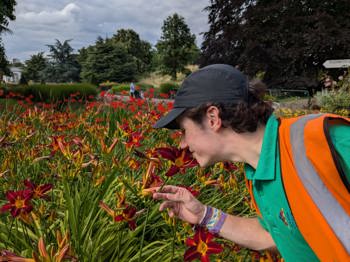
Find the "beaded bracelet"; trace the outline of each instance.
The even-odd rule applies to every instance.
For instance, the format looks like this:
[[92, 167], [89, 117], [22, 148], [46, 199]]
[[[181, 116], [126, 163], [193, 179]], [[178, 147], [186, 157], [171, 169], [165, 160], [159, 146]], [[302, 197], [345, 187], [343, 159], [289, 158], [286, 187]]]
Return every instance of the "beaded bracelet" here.
[[214, 234], [218, 234], [220, 231], [227, 216], [227, 214], [222, 211], [212, 207], [208, 206], [206, 206], [204, 217], [202, 219], [199, 224], [201, 226], [205, 226], [208, 230], [210, 232]]

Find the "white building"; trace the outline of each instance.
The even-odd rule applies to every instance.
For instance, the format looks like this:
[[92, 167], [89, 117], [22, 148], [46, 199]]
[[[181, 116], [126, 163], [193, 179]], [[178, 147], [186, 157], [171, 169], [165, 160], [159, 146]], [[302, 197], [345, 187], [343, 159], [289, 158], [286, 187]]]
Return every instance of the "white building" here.
[[9, 76], [5, 75], [3, 77], [3, 81], [7, 83], [14, 84], [18, 84], [20, 81], [22, 74], [22, 69], [18, 67], [17, 67], [12, 66], [8, 68], [10, 69], [12, 75]]

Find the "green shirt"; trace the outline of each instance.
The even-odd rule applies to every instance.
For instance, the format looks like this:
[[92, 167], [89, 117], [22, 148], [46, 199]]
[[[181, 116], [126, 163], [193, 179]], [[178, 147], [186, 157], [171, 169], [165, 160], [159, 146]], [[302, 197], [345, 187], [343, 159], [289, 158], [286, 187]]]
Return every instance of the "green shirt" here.
[[[278, 143], [278, 129], [279, 123], [275, 116], [271, 116], [268, 121], [266, 127], [260, 156], [256, 171], [250, 165], [245, 165], [246, 176], [248, 180], [252, 180], [254, 198], [262, 216], [259, 220], [261, 224], [271, 235], [274, 240], [277, 247], [283, 258], [287, 261], [317, 261], [319, 260], [301, 234], [295, 222], [288, 204], [284, 190], [281, 178], [280, 159]], [[340, 156], [342, 164], [346, 172], [348, 179], [350, 179], [350, 126], [332, 126], [330, 129], [330, 135], [333, 143]]]

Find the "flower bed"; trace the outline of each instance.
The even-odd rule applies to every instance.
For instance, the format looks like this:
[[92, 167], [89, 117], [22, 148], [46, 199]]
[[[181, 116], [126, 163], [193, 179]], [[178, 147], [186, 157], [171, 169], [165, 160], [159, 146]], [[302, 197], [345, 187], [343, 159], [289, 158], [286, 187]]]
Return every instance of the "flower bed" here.
[[[150, 197], [149, 188], [166, 184], [181, 185], [187, 188], [204, 203], [220, 208], [230, 213], [243, 216], [254, 216], [243, 180], [242, 165], [238, 164], [219, 163], [212, 168], [200, 169], [190, 155], [177, 149], [180, 133], [153, 129], [152, 125], [172, 104], [159, 103], [153, 104], [147, 99], [125, 101], [113, 101], [108, 104], [101, 102], [87, 102], [79, 108], [57, 108], [51, 104], [22, 102], [21, 104], [0, 104], [0, 261], [22, 261], [21, 258], [30, 258], [36, 261], [180, 261], [204, 257], [226, 261], [268, 258], [269, 254], [248, 251], [220, 238], [213, 238], [204, 231], [193, 232], [192, 225], [184, 223], [158, 211], [159, 203]], [[206, 240], [199, 244], [199, 239]]]

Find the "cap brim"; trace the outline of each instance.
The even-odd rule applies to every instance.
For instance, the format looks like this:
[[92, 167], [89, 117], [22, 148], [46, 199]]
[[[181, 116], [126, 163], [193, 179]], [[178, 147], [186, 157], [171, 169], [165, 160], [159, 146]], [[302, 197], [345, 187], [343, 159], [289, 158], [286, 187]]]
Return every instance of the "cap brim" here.
[[186, 109], [187, 108], [173, 108], [170, 112], [158, 120], [153, 126], [155, 128], [162, 128], [175, 129], [179, 129], [178, 123], [176, 122], [176, 118], [180, 116]]

